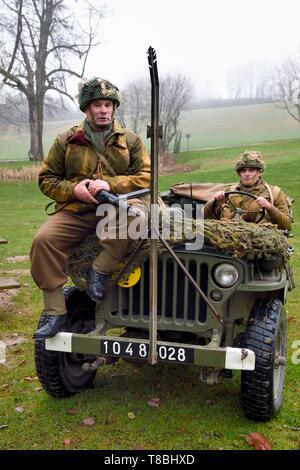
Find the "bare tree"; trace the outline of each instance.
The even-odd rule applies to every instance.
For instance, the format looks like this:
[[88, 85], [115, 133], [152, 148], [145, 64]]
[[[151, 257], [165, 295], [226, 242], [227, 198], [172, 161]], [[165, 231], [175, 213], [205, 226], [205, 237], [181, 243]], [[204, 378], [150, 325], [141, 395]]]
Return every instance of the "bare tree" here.
[[232, 68], [227, 76], [228, 97], [232, 99], [266, 99], [270, 98], [271, 72], [271, 67], [269, 64], [258, 61], [249, 61]]
[[[190, 101], [193, 95], [193, 87], [189, 78], [179, 74], [174, 76], [169, 75], [160, 79], [160, 118], [163, 129], [163, 137], [162, 135], [160, 154], [165, 155], [168, 151], [169, 145], [174, 138], [179, 135], [179, 128], [180, 114], [185, 105]], [[121, 109], [120, 117], [123, 123], [129, 123], [129, 125], [134, 131], [139, 132], [145, 129], [147, 122], [150, 123], [151, 96], [150, 83], [148, 79], [139, 79], [129, 83], [122, 91], [123, 103]]]
[[145, 127], [149, 119], [150, 109], [150, 102], [151, 96], [149, 80], [143, 79], [138, 79], [128, 83], [122, 91], [122, 105], [121, 109], [122, 119], [123, 122], [129, 122], [128, 126], [135, 132], [140, 133]]
[[[43, 160], [43, 145], [42, 140], [45, 97], [48, 92], [58, 92], [63, 103], [63, 95], [74, 101], [72, 96], [68, 93], [66, 80], [71, 76], [79, 78], [83, 76], [87, 59], [91, 48], [96, 45], [99, 23], [104, 14], [104, 10], [86, 1], [76, 2], [76, 10], [70, 11], [66, 0], [0, 0], [3, 14], [0, 20], [0, 31], [2, 35], [0, 67], [0, 73], [3, 78], [3, 83], [25, 95], [28, 105], [30, 132], [30, 148], [28, 154], [30, 160]], [[88, 18], [85, 25], [82, 20], [85, 15]], [[80, 12], [80, 17], [76, 15], [76, 11]], [[79, 8], [85, 6], [85, 11]]]
[[5, 99], [0, 108], [0, 120], [1, 130], [6, 126], [14, 127], [14, 129], [19, 131], [28, 129], [28, 109], [26, 101], [24, 96], [20, 93], [6, 93]]
[[279, 107], [286, 109], [290, 116], [300, 123], [300, 55], [298, 56], [290, 56], [274, 69], [272, 88], [272, 98]]
[[176, 76], [169, 75], [163, 78], [160, 88], [161, 92], [160, 101], [160, 116], [163, 127], [163, 134], [161, 142], [161, 152], [163, 156], [168, 153], [169, 144], [177, 134], [180, 120], [180, 114], [184, 106], [192, 99], [194, 91], [193, 90], [193, 86], [189, 78], [180, 74], [174, 75]]

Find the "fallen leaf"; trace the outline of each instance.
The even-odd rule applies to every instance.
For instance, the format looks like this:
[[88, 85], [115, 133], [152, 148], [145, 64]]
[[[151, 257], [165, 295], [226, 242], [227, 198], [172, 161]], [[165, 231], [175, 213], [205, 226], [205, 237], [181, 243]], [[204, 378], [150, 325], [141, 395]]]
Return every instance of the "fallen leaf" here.
[[8, 428], [8, 425], [4, 424], [2, 425], [0, 425], [0, 429], [3, 429]]
[[39, 392], [43, 390], [43, 388], [41, 387], [35, 387], [34, 390], [35, 392]]
[[295, 431], [300, 431], [300, 427], [295, 426], [291, 426], [285, 425], [282, 427]]
[[36, 444], [35, 442], [32, 446], [32, 448], [37, 448], [38, 446], [37, 442]]
[[23, 413], [24, 412], [24, 408], [22, 407], [17, 407], [16, 406], [15, 411], [19, 413]]
[[128, 412], [128, 418], [132, 420], [135, 419], [135, 414], [132, 412]]
[[146, 403], [151, 407], [159, 407], [160, 405], [160, 398], [156, 397], [154, 398], [153, 398]]
[[18, 381], [14, 380], [12, 382], [5, 384], [3, 384], [1, 388], [5, 389], [6, 388], [10, 387], [16, 384], [17, 382]]
[[123, 376], [126, 374], [123, 373], [114, 373], [110, 375], [109, 378], [111, 378]]
[[67, 414], [72, 415], [76, 415], [78, 411], [76, 408], [72, 408], [68, 410], [67, 413]]
[[24, 381], [27, 381], [32, 382], [33, 380], [30, 376], [26, 376], [25, 378], [24, 376]]
[[205, 403], [206, 405], [210, 405], [214, 404], [214, 401], [210, 400], [206, 400]]
[[67, 446], [71, 445], [72, 442], [71, 439], [65, 439], [63, 442], [64, 445]]
[[95, 420], [92, 416], [91, 418], [86, 418], [81, 421], [81, 424], [84, 426], [93, 426], [95, 424]]
[[262, 434], [258, 432], [254, 432], [247, 435], [246, 438], [248, 445], [252, 446], [257, 450], [272, 450], [272, 448], [269, 442], [266, 437]]
[[296, 320], [297, 319], [293, 316], [288, 316], [287, 319], [288, 322], [291, 322]]

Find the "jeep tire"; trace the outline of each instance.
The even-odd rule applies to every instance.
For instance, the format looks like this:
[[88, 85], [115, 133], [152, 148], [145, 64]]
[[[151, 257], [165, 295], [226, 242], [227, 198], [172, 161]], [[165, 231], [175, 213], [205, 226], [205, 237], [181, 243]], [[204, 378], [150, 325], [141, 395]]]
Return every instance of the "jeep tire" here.
[[282, 403], [285, 369], [285, 362], [287, 346], [287, 323], [285, 311], [281, 301], [278, 299], [275, 298], [271, 299], [259, 299], [255, 304], [250, 315], [245, 335], [244, 347], [249, 349], [255, 352], [255, 371], [242, 371], [241, 376], [241, 385], [242, 403], [246, 417], [255, 421], [260, 421], [264, 422], [269, 420], [277, 414]]
[[[87, 358], [83, 355], [46, 350], [45, 345], [45, 340], [35, 340], [35, 362], [37, 375], [45, 391], [51, 396], [55, 398], [67, 397], [71, 395], [82, 391], [90, 386], [97, 371], [85, 372], [81, 367], [84, 362], [89, 362], [95, 358]], [[66, 302], [68, 319], [68, 326], [67, 331], [77, 333], [86, 333], [92, 330], [95, 324], [95, 303], [89, 299], [85, 292], [80, 291], [74, 287], [69, 287], [64, 289], [64, 293]], [[44, 324], [46, 319], [46, 314], [44, 310], [41, 316], [38, 326], [38, 328]]]

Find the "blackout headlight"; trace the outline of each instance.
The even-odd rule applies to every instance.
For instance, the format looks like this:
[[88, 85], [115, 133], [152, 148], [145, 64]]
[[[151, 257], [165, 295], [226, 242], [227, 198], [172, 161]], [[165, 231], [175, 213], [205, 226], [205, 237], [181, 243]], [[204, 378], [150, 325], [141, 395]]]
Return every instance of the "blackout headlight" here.
[[237, 281], [239, 277], [239, 272], [237, 268], [233, 265], [228, 263], [223, 263], [216, 266], [213, 271], [213, 276], [216, 283], [218, 285], [221, 287], [228, 288], [233, 286]]

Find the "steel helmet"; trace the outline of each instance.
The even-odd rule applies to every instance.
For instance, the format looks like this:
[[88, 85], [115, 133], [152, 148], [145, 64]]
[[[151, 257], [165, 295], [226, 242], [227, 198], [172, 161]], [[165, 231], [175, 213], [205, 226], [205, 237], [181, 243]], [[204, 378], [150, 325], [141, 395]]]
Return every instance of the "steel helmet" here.
[[84, 112], [88, 105], [93, 101], [100, 99], [110, 100], [118, 107], [121, 101], [121, 96], [118, 88], [107, 80], [100, 78], [93, 77], [92, 79], [84, 79], [80, 82], [78, 87], [79, 91], [78, 99], [80, 110]]
[[238, 174], [242, 169], [247, 168], [254, 168], [259, 169], [263, 172], [265, 169], [265, 164], [259, 151], [245, 151], [240, 157], [237, 161], [235, 165], [235, 170], [236, 170]]

